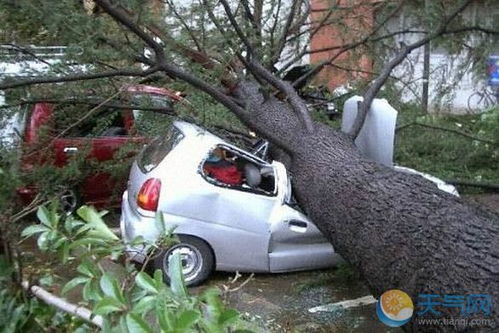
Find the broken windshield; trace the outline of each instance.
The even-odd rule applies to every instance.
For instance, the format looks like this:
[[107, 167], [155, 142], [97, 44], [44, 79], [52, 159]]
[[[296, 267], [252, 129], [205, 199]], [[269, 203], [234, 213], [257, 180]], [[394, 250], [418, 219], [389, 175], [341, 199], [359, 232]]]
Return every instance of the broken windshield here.
[[166, 156], [184, 137], [181, 131], [174, 126], [171, 126], [167, 132], [167, 133], [157, 137], [148, 144], [141, 152], [137, 160], [137, 163], [142, 172], [147, 173], [154, 169]]

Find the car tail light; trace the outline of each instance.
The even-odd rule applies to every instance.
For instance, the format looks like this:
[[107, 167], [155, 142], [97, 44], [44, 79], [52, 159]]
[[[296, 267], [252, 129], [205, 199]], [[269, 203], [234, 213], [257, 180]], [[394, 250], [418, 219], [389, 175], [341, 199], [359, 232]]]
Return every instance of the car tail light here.
[[159, 198], [161, 186], [161, 181], [156, 178], [151, 178], [146, 180], [142, 186], [137, 196], [137, 205], [141, 208], [145, 210], [152, 211], [156, 211], [158, 207]]

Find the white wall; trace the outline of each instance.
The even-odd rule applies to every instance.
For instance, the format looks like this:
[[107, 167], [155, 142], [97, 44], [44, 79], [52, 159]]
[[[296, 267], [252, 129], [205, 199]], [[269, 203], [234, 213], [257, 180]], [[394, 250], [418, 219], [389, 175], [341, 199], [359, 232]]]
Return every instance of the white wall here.
[[[472, 54], [465, 52], [458, 54], [450, 54], [446, 50], [433, 47], [430, 54], [430, 78], [429, 82], [430, 110], [434, 111], [458, 113], [480, 112], [488, 106], [485, 99], [478, 103], [480, 99], [477, 93], [486, 90], [493, 95], [492, 88], [488, 87], [486, 79], [474, 79], [471, 69], [473, 59], [471, 58]], [[398, 87], [402, 89], [402, 100], [407, 101], [420, 101], [422, 92], [423, 76], [424, 48], [422, 47], [411, 53], [405, 61], [394, 70], [393, 76], [401, 79], [404, 83], [398, 82]], [[464, 14], [464, 19], [474, 24], [488, 25], [493, 24], [494, 15], [499, 15], [499, 6], [495, 8], [486, 8], [475, 2]], [[411, 25], [411, 16], [402, 14], [388, 21], [387, 32], [401, 31]], [[407, 34], [397, 37], [396, 42], [408, 44], [421, 38], [422, 34]], [[468, 44], [473, 44], [473, 40], [469, 40]], [[485, 66], [482, 73], [486, 72]]]

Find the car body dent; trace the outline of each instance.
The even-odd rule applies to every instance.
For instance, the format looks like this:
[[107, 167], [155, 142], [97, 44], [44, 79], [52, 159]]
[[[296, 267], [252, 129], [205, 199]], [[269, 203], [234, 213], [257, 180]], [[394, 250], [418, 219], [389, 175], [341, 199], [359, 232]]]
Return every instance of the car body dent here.
[[[130, 174], [129, 187], [124, 196], [121, 220], [122, 232], [126, 243], [140, 235], [149, 240], [155, 240], [158, 236], [157, 231], [145, 230], [154, 228], [154, 217], [140, 212], [135, 199], [142, 184], [149, 178], [160, 178], [162, 183], [158, 212], [161, 212], [167, 228], [174, 228], [174, 233], [195, 236], [205, 241], [213, 250], [217, 270], [249, 272], [280, 272], [329, 267], [341, 260], [339, 256], [313, 223], [304, 214], [287, 204], [290, 194], [289, 178], [283, 164], [276, 161], [269, 163], [252, 154], [232, 145], [204, 130], [194, 125], [183, 122], [173, 123], [184, 135], [183, 140], [178, 143], [156, 167], [147, 173], [142, 172], [135, 161]], [[209, 153], [217, 146], [225, 147], [251, 161], [273, 169], [275, 193], [267, 194], [217, 184], [206, 179], [201, 168]], [[143, 258], [143, 249], [128, 248], [137, 255], [136, 260]], [[291, 221], [304, 223], [306, 227], [301, 229], [294, 229]]]

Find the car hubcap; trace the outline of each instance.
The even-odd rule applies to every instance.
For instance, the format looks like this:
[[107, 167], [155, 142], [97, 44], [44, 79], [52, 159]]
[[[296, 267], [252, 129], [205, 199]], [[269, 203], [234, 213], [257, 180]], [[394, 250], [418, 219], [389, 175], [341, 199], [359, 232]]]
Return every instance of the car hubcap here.
[[163, 262], [164, 269], [168, 274], [168, 263], [171, 257], [175, 254], [179, 253], [182, 266], [182, 271], [185, 281], [188, 282], [192, 280], [197, 276], [201, 269], [202, 265], [202, 260], [201, 253], [197, 249], [186, 244], [180, 244], [173, 247], [168, 253]]

